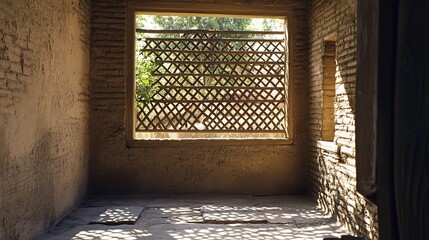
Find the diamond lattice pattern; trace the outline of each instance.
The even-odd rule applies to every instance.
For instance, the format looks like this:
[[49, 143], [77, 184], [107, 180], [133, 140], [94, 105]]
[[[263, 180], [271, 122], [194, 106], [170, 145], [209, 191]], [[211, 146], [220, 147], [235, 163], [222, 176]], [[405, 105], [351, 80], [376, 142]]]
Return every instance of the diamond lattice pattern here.
[[244, 34], [239, 32], [221, 33], [210, 31], [188, 31], [169, 34], [167, 38], [160, 34], [155, 37], [145, 37], [141, 51], [154, 59], [156, 63], [156, 67], [152, 74], [156, 79], [155, 86], [156, 90], [149, 101], [137, 98], [137, 121], [136, 132], [153, 131], [178, 132], [195, 131], [246, 132], [285, 132], [285, 103], [286, 99], [285, 84], [285, 47], [284, 32], [281, 39], [273, 38], [273, 32], [253, 34], [248, 32]]

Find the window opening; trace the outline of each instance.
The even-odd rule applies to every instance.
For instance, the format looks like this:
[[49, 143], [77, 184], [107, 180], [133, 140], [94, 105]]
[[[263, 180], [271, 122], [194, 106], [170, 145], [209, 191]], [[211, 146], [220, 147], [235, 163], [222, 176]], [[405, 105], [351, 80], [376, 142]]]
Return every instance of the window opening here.
[[180, 16], [136, 15], [135, 91], [135, 135], [136, 139], [183, 138], [287, 138], [287, 38], [284, 19], [239, 18], [201, 17], [195, 16], [184, 17]]
[[331, 40], [332, 41], [324, 41], [324, 53], [322, 61], [323, 69], [323, 81], [322, 85], [323, 91], [322, 114], [322, 140], [327, 141], [334, 141], [335, 127], [335, 98], [336, 70], [337, 66], [336, 61], [336, 42]]

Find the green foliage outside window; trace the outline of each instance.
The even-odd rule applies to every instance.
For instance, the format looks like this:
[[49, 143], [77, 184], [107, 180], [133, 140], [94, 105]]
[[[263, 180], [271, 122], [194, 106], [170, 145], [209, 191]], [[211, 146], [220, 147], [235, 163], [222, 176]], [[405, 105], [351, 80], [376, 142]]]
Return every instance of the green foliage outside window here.
[[218, 30], [241, 31], [246, 30], [249, 26], [251, 22], [251, 18], [236, 18], [214, 17], [201, 17], [191, 16], [187, 17], [173, 16], [157, 16], [154, 18], [154, 22], [163, 29], [170, 29], [168, 30], [177, 29], [193, 29], [214, 30]]
[[139, 53], [136, 59], [135, 71], [136, 77], [136, 93], [137, 99], [141, 100], [146, 103], [150, 101], [152, 97], [158, 89], [158, 87], [155, 83], [156, 79], [152, 74], [152, 70], [153, 72], [157, 66], [154, 59], [153, 59], [146, 54]]

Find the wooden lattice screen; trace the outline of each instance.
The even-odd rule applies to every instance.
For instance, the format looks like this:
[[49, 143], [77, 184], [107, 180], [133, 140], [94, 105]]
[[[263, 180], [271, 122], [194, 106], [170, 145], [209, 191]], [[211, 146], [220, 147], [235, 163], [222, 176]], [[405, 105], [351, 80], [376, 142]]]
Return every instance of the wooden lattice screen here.
[[286, 94], [285, 79], [285, 32], [243, 31], [161, 30], [150, 30], [136, 29], [140, 33], [144, 33], [143, 46], [139, 51], [155, 60], [157, 66], [151, 74], [157, 78], [153, 86], [156, 90], [148, 101], [137, 96], [136, 113], [137, 120], [136, 132], [280, 132], [286, 132], [285, 121], [286, 116], [285, 105]]

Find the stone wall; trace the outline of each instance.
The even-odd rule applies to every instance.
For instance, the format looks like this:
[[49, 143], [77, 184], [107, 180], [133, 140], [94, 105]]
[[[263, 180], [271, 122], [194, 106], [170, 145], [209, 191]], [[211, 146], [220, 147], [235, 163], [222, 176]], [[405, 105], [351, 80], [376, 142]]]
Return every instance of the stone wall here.
[[23, 0], [1, 0], [0, 5], [0, 239], [32, 239], [60, 219], [82, 200], [86, 192], [88, 159], [89, 155], [88, 145], [89, 109], [89, 0], [72, 1], [62, 0], [29, 1]]
[[287, 9], [293, 16], [295, 21], [290, 23], [293, 30], [293, 71], [291, 77], [291, 88], [294, 92], [291, 96], [294, 128], [293, 143], [289, 145], [265, 145], [256, 143], [252, 145], [238, 146], [211, 144], [207, 146], [165, 146], [138, 148], [129, 148], [126, 144], [126, 114], [131, 114], [132, 109], [126, 109], [126, 11], [127, 5], [125, 1], [111, 0], [93, 0], [92, 7], [91, 95], [92, 105], [90, 187], [95, 193], [162, 193], [166, 194], [181, 193], [241, 193], [254, 194], [296, 193], [305, 191], [305, 163], [307, 158], [306, 117], [307, 50], [306, 1], [234, 1], [230, 0], [170, 1], [144, 1], [145, 4], [160, 4], [165, 11], [174, 11], [185, 4], [192, 4], [199, 11], [209, 11], [219, 6], [225, 11], [243, 14], [247, 10]]
[[[350, 230], [359, 235], [369, 236], [372, 240], [378, 238], [377, 214], [376, 207], [356, 192], [355, 141], [355, 112], [354, 108], [355, 100], [356, 52], [356, 1], [334, 0], [316, 0], [311, 3], [309, 18], [310, 38], [310, 59], [309, 106], [309, 131], [311, 155], [310, 167], [313, 186], [312, 191], [317, 198], [320, 205], [326, 209], [337, 214], [340, 221], [346, 224]], [[336, 67], [335, 102], [334, 106], [335, 132], [333, 141], [328, 142], [322, 141], [323, 125], [323, 76], [325, 75], [323, 66], [324, 42], [336, 38]]]

